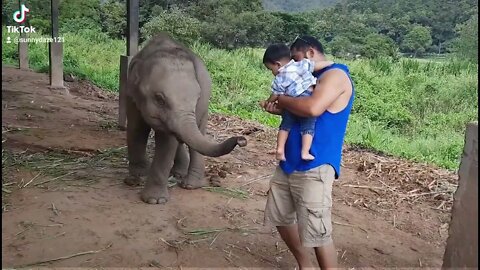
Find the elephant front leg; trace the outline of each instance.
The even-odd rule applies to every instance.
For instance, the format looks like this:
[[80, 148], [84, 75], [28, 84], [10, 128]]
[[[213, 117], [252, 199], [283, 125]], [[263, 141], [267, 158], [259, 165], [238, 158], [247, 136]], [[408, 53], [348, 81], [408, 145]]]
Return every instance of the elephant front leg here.
[[129, 165], [128, 163], [129, 175], [124, 181], [126, 184], [131, 186], [140, 185], [142, 181], [141, 177], [147, 176], [149, 165], [146, 155], [146, 150], [148, 138], [151, 130], [150, 126], [144, 121], [139, 110], [129, 96], [127, 99], [127, 137], [128, 157]]
[[161, 204], [167, 202], [168, 198], [168, 179], [170, 171], [171, 170], [177, 149], [178, 143], [177, 139], [172, 135], [159, 132], [155, 132], [155, 152], [153, 160], [147, 180], [147, 182], [141, 193], [141, 199], [145, 202], [151, 204]]

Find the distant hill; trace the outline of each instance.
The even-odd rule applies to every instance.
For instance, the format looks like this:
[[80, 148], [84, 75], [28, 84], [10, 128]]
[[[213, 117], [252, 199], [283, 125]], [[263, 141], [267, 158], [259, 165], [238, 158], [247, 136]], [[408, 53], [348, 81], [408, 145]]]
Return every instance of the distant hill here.
[[272, 11], [295, 12], [301, 12], [320, 9], [332, 6], [341, 1], [339, 0], [263, 0], [263, 6], [265, 10]]

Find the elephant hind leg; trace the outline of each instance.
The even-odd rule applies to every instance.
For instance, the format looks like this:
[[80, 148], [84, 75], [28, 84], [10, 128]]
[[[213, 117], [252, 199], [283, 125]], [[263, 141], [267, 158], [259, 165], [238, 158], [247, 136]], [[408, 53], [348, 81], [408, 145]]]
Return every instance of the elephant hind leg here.
[[181, 187], [185, 189], [195, 189], [203, 187], [208, 185], [209, 183], [205, 177], [205, 164], [204, 157], [193, 149], [189, 149], [190, 157], [190, 164], [187, 177], [184, 178], [180, 184]]
[[187, 174], [190, 161], [189, 155], [187, 151], [186, 146], [182, 143], [181, 142], [178, 146], [175, 157], [173, 167], [170, 173], [170, 174], [178, 180], [182, 179], [182, 178], [186, 177]]
[[131, 98], [127, 96], [127, 144], [128, 150], [129, 172], [129, 177], [125, 178], [125, 183], [129, 185], [137, 185], [141, 184], [141, 177], [146, 176], [150, 167], [146, 155], [146, 150], [148, 138], [151, 130], [150, 126], [145, 122], [140, 112]]

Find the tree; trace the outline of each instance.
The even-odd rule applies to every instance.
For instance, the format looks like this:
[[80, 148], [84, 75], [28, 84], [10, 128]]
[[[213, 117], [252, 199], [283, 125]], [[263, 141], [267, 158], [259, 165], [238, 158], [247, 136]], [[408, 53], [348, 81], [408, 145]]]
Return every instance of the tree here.
[[342, 36], [335, 36], [332, 41], [328, 43], [328, 48], [330, 53], [337, 57], [348, 58], [352, 57], [360, 53], [360, 52], [356, 46], [351, 42], [349, 38]]
[[[60, 0], [59, 13], [60, 13], [59, 20], [60, 26], [62, 32], [74, 32], [86, 30], [91, 30], [97, 32], [101, 32], [100, 13], [100, 1], [96, 0], [85, 0], [81, 1], [73, 0]], [[50, 5], [50, 1], [42, 1], [48, 5]]]
[[311, 23], [308, 18], [309, 14], [291, 14], [279, 12], [272, 12], [271, 14], [277, 18], [277, 20], [271, 20], [275, 25], [272, 26], [274, 30], [278, 33], [276, 36], [276, 42], [283, 42], [287, 43], [291, 42], [298, 35], [309, 35], [313, 34]]
[[423, 54], [426, 50], [432, 43], [432, 40], [430, 28], [419, 25], [416, 25], [406, 34], [402, 43], [402, 48], [409, 52], [413, 52], [415, 56]]
[[235, 29], [242, 30], [245, 32], [245, 36], [236, 44], [236, 47], [240, 46], [257, 47], [264, 47], [270, 43], [279, 42], [280, 36], [284, 34], [284, 25], [282, 25], [282, 20], [275, 16], [267, 12], [262, 11], [252, 12], [250, 11], [239, 14], [235, 20]]
[[115, 1], [111, 0], [101, 5], [101, 18], [102, 22], [101, 23], [103, 32], [106, 32], [110, 37], [115, 38], [122, 38], [125, 34], [125, 30], [127, 25], [126, 21], [126, 5], [122, 3]]
[[18, 1], [2, 1], [2, 25], [11, 25], [13, 21], [12, 16], [13, 12], [18, 9]]
[[165, 32], [167, 33], [177, 40], [187, 45], [192, 43], [200, 39], [200, 30], [202, 27], [202, 25], [197, 19], [189, 17], [189, 16], [177, 8], [174, 8], [169, 11], [165, 11], [160, 14], [152, 19], [144, 25], [141, 29], [141, 33], [144, 39], [148, 40], [149, 39], [159, 32]]
[[458, 37], [454, 41], [452, 47], [454, 53], [459, 57], [464, 58], [473, 62], [478, 63], [478, 14], [476, 14], [463, 24], [458, 25], [456, 28]]
[[301, 1], [293, 0], [264, 0], [263, 3], [264, 9], [270, 11], [274, 11], [291, 12], [289, 13], [296, 12], [294, 13], [302, 12], [314, 9], [320, 9], [331, 6], [338, 2], [337, 0], [305, 0]]
[[361, 50], [362, 56], [369, 58], [386, 57], [384, 56], [392, 57], [396, 57], [397, 51], [394, 41], [390, 38], [386, 36], [379, 34], [371, 34], [366, 36], [364, 44]]
[[250, 12], [262, 11], [262, 0], [199, 0], [192, 4], [187, 8], [186, 12], [191, 16], [196, 18], [201, 21], [206, 21], [208, 22], [217, 20], [218, 17], [224, 15], [228, 11], [231, 15], [235, 17], [244, 12]]
[[[80, 1], [76, 0], [61, 0], [59, 10], [60, 14], [59, 19], [66, 21], [70, 19], [88, 19], [99, 24], [100, 24], [100, 0], [84, 0]], [[41, 1], [49, 6], [51, 1]]]

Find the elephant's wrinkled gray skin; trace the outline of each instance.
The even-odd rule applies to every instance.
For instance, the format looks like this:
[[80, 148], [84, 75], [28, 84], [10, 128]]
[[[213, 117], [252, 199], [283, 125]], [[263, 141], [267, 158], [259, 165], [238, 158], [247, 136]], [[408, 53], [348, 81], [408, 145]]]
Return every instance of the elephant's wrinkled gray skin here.
[[[162, 33], [148, 42], [146, 46], [137, 54], [133, 58], [129, 66], [127, 98], [127, 138], [129, 169], [129, 176], [124, 182], [130, 185], [138, 185], [142, 176], [147, 176], [147, 181], [140, 195], [143, 201], [150, 204], [165, 203], [168, 199], [168, 177], [172, 174], [181, 181], [180, 186], [189, 189], [197, 188], [207, 185], [204, 175], [205, 167], [203, 155], [207, 156], [216, 157], [230, 153], [237, 145], [245, 146], [247, 142], [244, 137], [232, 137], [221, 143], [212, 142], [205, 136], [208, 114], [208, 106], [211, 89], [211, 80], [207, 70], [201, 59], [188, 49], [173, 40], [167, 35]], [[151, 128], [155, 131], [155, 152], [151, 167], [146, 157], [146, 145]], [[184, 143], [189, 146], [189, 153]]]

